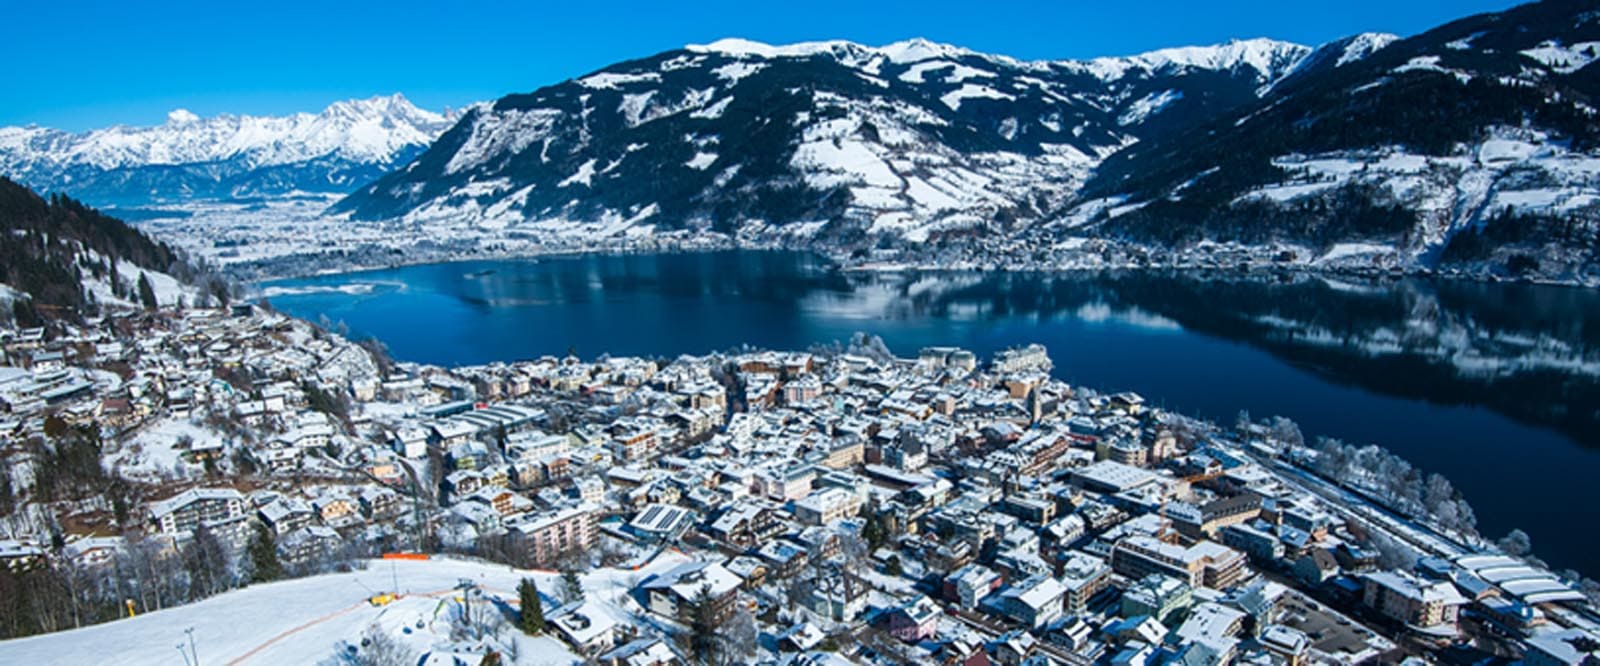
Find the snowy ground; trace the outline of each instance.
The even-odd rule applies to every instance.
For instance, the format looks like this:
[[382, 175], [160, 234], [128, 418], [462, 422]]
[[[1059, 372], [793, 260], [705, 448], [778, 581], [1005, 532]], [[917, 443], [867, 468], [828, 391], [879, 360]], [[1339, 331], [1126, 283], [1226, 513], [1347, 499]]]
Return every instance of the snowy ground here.
[[127, 478], [146, 480], [158, 480], [169, 476], [184, 477], [204, 470], [201, 465], [185, 461], [182, 456], [187, 452], [176, 448], [180, 439], [186, 437], [195, 443], [209, 443], [223, 439], [222, 435], [188, 419], [169, 417], [158, 418], [107, 455], [103, 464]]
[[[516, 586], [522, 577], [533, 577], [546, 598], [547, 613], [555, 607], [547, 597], [560, 587], [558, 574], [515, 570], [502, 565], [439, 559], [427, 561], [373, 561], [367, 570], [254, 586], [192, 604], [71, 631], [0, 642], [0, 664], [174, 664], [183, 661], [176, 653], [180, 642], [187, 646], [186, 629], [193, 627], [197, 655], [203, 664], [305, 664], [336, 663], [336, 652], [348, 644], [359, 644], [363, 632], [373, 624], [433, 662], [450, 663], [447, 654], [474, 655], [482, 648], [476, 641], [451, 642], [448, 617], [460, 611], [454, 587], [464, 578], [477, 583], [493, 605], [508, 610], [516, 605]], [[611, 614], [618, 624], [638, 626], [649, 622], [626, 592], [640, 581], [685, 561], [685, 556], [669, 551], [638, 570], [599, 569], [583, 577], [590, 606]], [[518, 664], [568, 664], [581, 662], [560, 642], [547, 636], [528, 638], [508, 628], [499, 641], [517, 641]], [[369, 596], [396, 587], [405, 596], [383, 608], [366, 603]]]

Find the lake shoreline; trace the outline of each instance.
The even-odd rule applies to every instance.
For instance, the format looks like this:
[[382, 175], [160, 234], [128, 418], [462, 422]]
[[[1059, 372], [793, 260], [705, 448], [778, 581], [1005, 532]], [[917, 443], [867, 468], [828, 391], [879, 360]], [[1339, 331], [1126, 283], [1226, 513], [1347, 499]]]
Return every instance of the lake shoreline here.
[[1233, 267], [1201, 264], [1153, 264], [1149, 266], [1067, 266], [1045, 267], [987, 266], [942, 266], [938, 264], [839, 264], [837, 258], [815, 250], [757, 245], [729, 245], [725, 247], [707, 247], [623, 250], [619, 248], [555, 248], [545, 251], [515, 251], [511, 253], [474, 253], [467, 255], [418, 256], [388, 263], [364, 264], [358, 263], [310, 271], [263, 275], [245, 282], [246, 287], [255, 290], [267, 283], [365, 273], [420, 266], [440, 266], [488, 261], [536, 261], [548, 258], [586, 258], [592, 256], [701, 255], [726, 251], [748, 251], [752, 253], [807, 253], [827, 261], [844, 274], [900, 274], [951, 275], [974, 274], [1061, 275], [1068, 277], [1108, 274], [1191, 274], [1209, 277], [1249, 277], [1256, 280], [1287, 275], [1396, 282], [1407, 279], [1452, 280], [1456, 282], [1572, 288], [1579, 290], [1600, 290], [1600, 282], [1536, 279], [1489, 274], [1485, 272], [1435, 271], [1431, 269], [1408, 269], [1397, 271], [1359, 267], [1319, 267], [1306, 264], [1281, 264], [1277, 266]]
[[298, 317], [346, 323], [355, 335], [383, 339], [396, 357], [449, 368], [564, 354], [669, 357], [737, 348], [805, 349], [863, 331], [881, 337], [902, 357], [924, 346], [957, 345], [985, 355], [1013, 345], [1039, 341], [1051, 349], [1062, 381], [1109, 390], [1133, 390], [1187, 415], [1223, 422], [1243, 408], [1259, 416], [1281, 414], [1300, 422], [1308, 433], [1379, 444], [1456, 482], [1482, 515], [1485, 534], [1498, 535], [1516, 526], [1529, 531], [1554, 561], [1588, 561], [1560, 526], [1600, 520], [1600, 509], [1573, 500], [1600, 451], [1597, 422], [1582, 405], [1600, 399], [1600, 292], [1531, 284], [1323, 272], [1152, 269], [1075, 271], [850, 270], [809, 252], [704, 251], [688, 253], [565, 253], [561, 258], [469, 259], [263, 283], [259, 286], [303, 289], [270, 298], [276, 309]]
[[1409, 278], [1443, 279], [1496, 284], [1524, 284], [1600, 290], [1600, 276], [1584, 279], [1553, 279], [1541, 277], [1509, 277], [1486, 270], [1436, 269], [1421, 267], [1387, 268], [1360, 266], [1317, 266], [1307, 262], [1290, 262], [1240, 267], [1198, 262], [1157, 264], [1015, 266], [971, 263], [935, 264], [912, 262], [881, 262], [859, 261], [804, 245], [790, 246], [779, 244], [729, 242], [696, 244], [600, 247], [553, 247], [548, 249], [429, 254], [403, 257], [393, 261], [370, 263], [356, 262], [309, 271], [272, 269], [288, 261], [271, 260], [245, 277], [246, 284], [253, 286], [267, 282], [359, 273], [415, 266], [483, 261], [514, 261], [562, 257], [697, 254], [720, 252], [793, 252], [808, 253], [828, 261], [839, 271], [850, 273], [993, 273], [1087, 275], [1109, 272], [1172, 271], [1235, 276], [1294, 274], [1331, 277], [1398, 280]]

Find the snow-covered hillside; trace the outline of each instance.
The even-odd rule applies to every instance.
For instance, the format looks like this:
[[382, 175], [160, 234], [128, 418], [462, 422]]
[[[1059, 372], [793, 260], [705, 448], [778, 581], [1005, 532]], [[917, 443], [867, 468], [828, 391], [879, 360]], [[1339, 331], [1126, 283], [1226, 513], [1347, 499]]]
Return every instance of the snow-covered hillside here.
[[[1283, 78], [1267, 97], [1232, 120], [1192, 134], [1141, 142], [1105, 160], [1063, 218], [1074, 233], [1182, 248], [1210, 242], [1301, 246], [1284, 252], [1282, 262], [1406, 269], [1435, 268], [1589, 283], [1596, 279], [1595, 258], [1600, 255], [1600, 124], [1595, 123], [1600, 15], [1582, 2], [1544, 2], [1467, 18], [1401, 41], [1365, 36], [1347, 40], [1340, 49], [1321, 48], [1305, 60], [1309, 69]], [[1108, 201], [1120, 206], [1121, 216], [1103, 212]]]
[[1272, 161], [1290, 175], [1288, 180], [1256, 188], [1240, 196], [1240, 200], [1265, 199], [1280, 203], [1296, 202], [1352, 183], [1372, 185], [1420, 214], [1420, 225], [1406, 248], [1394, 248], [1411, 254], [1408, 258], [1439, 248], [1457, 232], [1492, 215], [1505, 213], [1561, 216], [1592, 211], [1600, 201], [1600, 155], [1573, 152], [1562, 142], [1553, 140], [1546, 131], [1495, 126], [1485, 139], [1465, 146], [1453, 154], [1439, 156], [1416, 154], [1400, 146], [1319, 154], [1280, 156]]
[[448, 128], [458, 114], [443, 114], [422, 110], [399, 95], [335, 102], [319, 113], [299, 113], [276, 118], [229, 114], [203, 119], [184, 109], [172, 111], [164, 124], [151, 127], [118, 126], [78, 133], [34, 126], [0, 128], [0, 173], [41, 191], [64, 191], [94, 203], [138, 204], [196, 198], [290, 194], [298, 191], [345, 192], [415, 155]]
[[520, 236], [619, 238], [671, 229], [710, 228], [743, 236], [846, 239], [889, 237], [917, 243], [970, 232], [1009, 231], [1042, 219], [1071, 197], [1100, 160], [1130, 144], [1176, 131], [1247, 101], [1301, 65], [1312, 48], [1264, 39], [1164, 50], [1131, 57], [1029, 62], [918, 39], [875, 47], [837, 40], [777, 46], [729, 38], [628, 62], [476, 109], [414, 162], [350, 196], [336, 208], [362, 219], [400, 219], [427, 224], [467, 219], [491, 228], [515, 226]]
[[[450, 663], [455, 656], [476, 664], [486, 648], [506, 653], [515, 643], [516, 664], [568, 664], [582, 661], [561, 642], [549, 636], [527, 637], [510, 627], [484, 638], [452, 639], [452, 625], [463, 609], [456, 586], [465, 579], [474, 582], [483, 592], [472, 599], [476, 613], [510, 614], [517, 605], [516, 586], [523, 577], [533, 577], [541, 591], [560, 590], [559, 574], [521, 571], [504, 566], [444, 559], [422, 561], [371, 561], [365, 570], [251, 586], [199, 602], [90, 627], [0, 642], [0, 663], [29, 665], [114, 663], [130, 665], [166, 665], [181, 662], [176, 646], [189, 650], [188, 629], [193, 628], [194, 651], [203, 664], [334, 664], [359, 646], [369, 626], [393, 638], [428, 663]], [[685, 561], [685, 557], [669, 551], [637, 570], [598, 569], [583, 576], [587, 612], [607, 614], [611, 622], [639, 624], [644, 611], [627, 593], [633, 584]], [[398, 591], [402, 598], [384, 607], [367, 603], [375, 593]], [[556, 604], [547, 598], [546, 607], [552, 610]]]

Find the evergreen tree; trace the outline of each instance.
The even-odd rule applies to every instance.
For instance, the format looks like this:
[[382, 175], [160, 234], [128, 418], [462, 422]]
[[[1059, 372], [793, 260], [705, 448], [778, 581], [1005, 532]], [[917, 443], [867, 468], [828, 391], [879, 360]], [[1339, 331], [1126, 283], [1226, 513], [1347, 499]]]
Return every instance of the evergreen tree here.
[[251, 568], [249, 582], [253, 584], [273, 581], [282, 577], [283, 570], [277, 554], [274, 533], [264, 524], [258, 523], [247, 550]]
[[41, 325], [42, 321], [34, 308], [31, 300], [26, 298], [17, 298], [12, 301], [12, 310], [13, 322], [20, 327], [29, 328]]
[[710, 664], [718, 663], [718, 654], [720, 650], [719, 622], [716, 616], [716, 603], [711, 595], [709, 585], [703, 585], [696, 595], [689, 609], [689, 630], [687, 650], [693, 663]]
[[159, 304], [155, 294], [151, 283], [148, 278], [147, 274], [141, 271], [137, 286], [140, 299], [144, 308], [148, 310], [154, 310], [158, 308]]
[[563, 592], [564, 601], [569, 604], [582, 602], [584, 599], [584, 592], [577, 571], [569, 568], [562, 572]]
[[875, 511], [868, 510], [861, 535], [866, 542], [870, 550], [874, 551], [881, 547], [886, 540], [886, 535], [882, 523]]
[[531, 635], [542, 633], [545, 627], [541, 604], [535, 581], [530, 578], [523, 578], [518, 586], [518, 591], [520, 602], [519, 628], [525, 633]]
[[891, 555], [887, 560], [885, 564], [885, 573], [890, 576], [899, 576], [903, 574], [903, 565], [897, 555]]
[[15, 493], [12, 484], [10, 469], [8, 467], [4, 469], [0, 469], [0, 517], [11, 515], [15, 507]]

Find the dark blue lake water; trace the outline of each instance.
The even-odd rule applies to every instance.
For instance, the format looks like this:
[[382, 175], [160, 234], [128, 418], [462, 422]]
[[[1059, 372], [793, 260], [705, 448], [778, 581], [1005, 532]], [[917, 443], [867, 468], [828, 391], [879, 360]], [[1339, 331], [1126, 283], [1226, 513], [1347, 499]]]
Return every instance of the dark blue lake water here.
[[1061, 379], [1106, 390], [1133, 390], [1166, 407], [1230, 423], [1240, 409], [1259, 417], [1282, 414], [1298, 421], [1307, 435], [1383, 444], [1423, 469], [1449, 477], [1477, 510], [1482, 533], [1500, 535], [1517, 526], [1531, 534], [1536, 552], [1554, 565], [1600, 574], [1600, 557], [1589, 543], [1600, 514], [1593, 478], [1600, 469], [1600, 293], [1585, 289], [1407, 279], [1377, 283], [1307, 277], [1251, 278], [1192, 275], [842, 274], [807, 254], [728, 252], [661, 256], [594, 256], [426, 265], [275, 282], [263, 286], [275, 307], [299, 317], [345, 322], [355, 336], [376, 336], [400, 359], [446, 365], [465, 365], [566, 353], [668, 356], [728, 349], [744, 344], [777, 349], [802, 349], [863, 331], [881, 336], [902, 357], [928, 345], [961, 345], [986, 356], [995, 350], [1029, 341], [1047, 344]]

